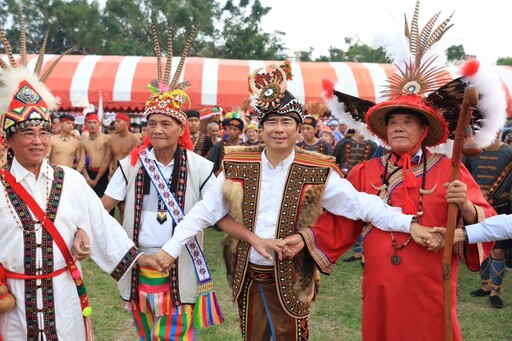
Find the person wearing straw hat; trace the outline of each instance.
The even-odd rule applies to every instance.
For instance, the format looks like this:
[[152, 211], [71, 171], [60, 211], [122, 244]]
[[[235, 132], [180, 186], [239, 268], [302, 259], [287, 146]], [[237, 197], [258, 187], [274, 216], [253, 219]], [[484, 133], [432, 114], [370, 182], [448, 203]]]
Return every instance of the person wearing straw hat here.
[[[177, 227], [176, 232], [155, 257], [155, 261], [166, 271], [171, 268], [189, 238], [228, 214], [241, 228], [238, 236], [226, 237], [223, 242], [228, 281], [239, 310], [241, 332], [244, 340], [307, 340], [309, 336], [309, 312], [318, 292], [319, 276], [316, 262], [323, 261], [304, 252], [295, 257], [294, 261], [280, 259], [279, 255], [282, 245], [280, 239], [314, 224], [325, 208], [334, 214], [371, 221], [376, 225], [403, 231], [412, 230], [416, 241], [425, 245], [424, 237], [431, 243], [435, 242], [426, 228], [412, 222], [412, 215], [403, 215], [400, 211], [387, 206], [378, 197], [356, 192], [347, 180], [341, 178], [341, 173], [331, 157], [303, 150], [295, 145], [304, 117], [301, 103], [286, 88], [286, 81], [291, 79], [291, 68], [288, 62], [281, 66], [272, 65], [269, 73], [261, 73], [257, 69], [250, 77], [250, 88], [256, 101], [254, 109], [261, 125], [264, 145], [239, 147], [226, 147], [226, 155], [223, 161], [223, 170], [212, 189], [206, 193], [203, 200], [197, 203]], [[278, 243], [267, 245], [273, 250], [272, 257], [265, 257], [259, 251], [257, 243], [253, 244], [254, 235], [264, 240], [276, 238]], [[360, 233], [346, 229], [346, 234], [336, 240], [344, 240], [348, 250]]]
[[[459, 225], [479, 222], [495, 214], [493, 208], [487, 203], [475, 181], [465, 167], [461, 165], [459, 180], [450, 181], [451, 163], [450, 158], [430, 151], [435, 146], [446, 155], [450, 155], [450, 147], [442, 148], [455, 129], [466, 86], [477, 86], [481, 99], [472, 112], [471, 128], [477, 130], [471, 142], [481, 148], [492, 143], [495, 134], [504, 123], [506, 103], [499, 79], [495, 73], [484, 71], [476, 61], [468, 62], [461, 70], [462, 76], [437, 87], [444, 71], [441, 63], [440, 45], [436, 44], [449, 27], [449, 17], [436, 28], [435, 23], [439, 13], [432, 18], [424, 30], [418, 29], [419, 4], [418, 0], [410, 28], [406, 19], [406, 44], [391, 44], [387, 52], [398, 58], [394, 63], [399, 69], [390, 79], [385, 95], [388, 99], [377, 104], [336, 91], [332, 83], [324, 81], [325, 98], [334, 116], [346, 117], [354, 128], [360, 130], [366, 129], [386, 143], [392, 150], [385, 155], [359, 164], [352, 169], [347, 178], [357, 190], [381, 196], [382, 200], [408, 214], [413, 214], [423, 226], [447, 226], [449, 204], [457, 205]], [[362, 286], [363, 305], [362, 312], [362, 340], [444, 340], [444, 281], [441, 273], [442, 253], [432, 252], [411, 241], [411, 236], [406, 233], [389, 232], [374, 228], [380, 226], [367, 223], [363, 229], [365, 264]], [[493, 245], [488, 243], [480, 246], [466, 244], [457, 246], [449, 261], [451, 265], [451, 308], [453, 341], [462, 339], [457, 319], [456, 290], [459, 257], [475, 272]], [[333, 251], [336, 243], [330, 234], [321, 234], [321, 226], [314, 226], [312, 230], [301, 232], [310, 252], [317, 255], [326, 250], [334, 258], [340, 255]], [[408, 54], [395, 51], [398, 46], [410, 46], [411, 50]], [[354, 221], [354, 225], [363, 226], [363, 221]], [[300, 248], [302, 238], [295, 237]], [[416, 35], [422, 31], [421, 39]], [[440, 238], [440, 233], [432, 233]]]
[[44, 46], [38, 58], [33, 72], [28, 69], [23, 13], [21, 19], [20, 59], [17, 63], [4, 32], [0, 27], [0, 33], [10, 65], [0, 59], [0, 128], [4, 147], [8, 149], [9, 156], [7, 165], [0, 171], [2, 199], [0, 203], [0, 269], [0, 283], [5, 283], [15, 299], [14, 309], [0, 312], [0, 339], [9, 340], [75, 340], [80, 341], [93, 339], [90, 320], [91, 308], [88, 304], [86, 288], [83, 281], [80, 266], [77, 260], [90, 255], [98, 266], [119, 281], [140, 258], [144, 258], [116, 220], [105, 211], [98, 197], [85, 181], [81, 174], [69, 167], [50, 164], [46, 158], [49, 149], [51, 130], [50, 112], [58, 108], [56, 100], [44, 83], [59, 60], [60, 56], [41, 74], [44, 55]]
[[250, 121], [246, 126], [244, 130], [244, 133], [246, 137], [246, 141], [245, 144], [249, 146], [252, 145], [257, 145], [261, 143], [262, 143], [259, 139], [259, 127], [257, 123], [253, 121]]

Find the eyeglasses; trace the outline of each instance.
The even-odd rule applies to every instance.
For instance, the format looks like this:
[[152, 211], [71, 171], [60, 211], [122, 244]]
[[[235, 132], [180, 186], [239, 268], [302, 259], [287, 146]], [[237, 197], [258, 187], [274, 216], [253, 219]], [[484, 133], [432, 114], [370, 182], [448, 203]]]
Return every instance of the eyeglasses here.
[[26, 131], [22, 131], [18, 133], [22, 136], [23, 136], [23, 138], [27, 140], [34, 141], [38, 136], [41, 141], [48, 141], [51, 136], [51, 132], [46, 131], [42, 131], [38, 133], [33, 131], [28, 130]]

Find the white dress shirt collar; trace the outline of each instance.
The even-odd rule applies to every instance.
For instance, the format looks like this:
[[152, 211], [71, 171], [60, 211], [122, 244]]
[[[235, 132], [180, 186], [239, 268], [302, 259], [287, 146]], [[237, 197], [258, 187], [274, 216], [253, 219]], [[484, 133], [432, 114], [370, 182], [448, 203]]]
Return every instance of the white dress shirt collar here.
[[288, 157], [281, 162], [275, 167], [272, 166], [272, 165], [266, 156], [266, 148], [265, 148], [262, 153], [262, 164], [265, 168], [270, 169], [286, 169], [290, 166], [294, 159], [295, 155], [295, 150], [292, 150], [292, 151]]
[[[14, 157], [12, 163], [10, 171], [15, 178], [17, 183], [23, 180], [29, 173], [33, 174], [24, 167], [17, 161], [16, 157]], [[46, 158], [42, 161], [39, 173], [37, 178], [40, 179], [41, 175], [45, 175], [48, 179], [53, 179], [53, 168], [49, 166]]]

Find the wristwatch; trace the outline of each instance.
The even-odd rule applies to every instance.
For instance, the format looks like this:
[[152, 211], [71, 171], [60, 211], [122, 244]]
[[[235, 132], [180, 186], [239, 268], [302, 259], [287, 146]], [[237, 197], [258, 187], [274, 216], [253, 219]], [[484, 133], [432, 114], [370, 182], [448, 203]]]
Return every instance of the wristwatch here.
[[411, 224], [414, 223], [419, 223], [419, 220], [417, 216], [413, 216], [411, 220]]
[[464, 226], [461, 228], [463, 233], [465, 243], [466, 242], [468, 242], [468, 236], [466, 228]]

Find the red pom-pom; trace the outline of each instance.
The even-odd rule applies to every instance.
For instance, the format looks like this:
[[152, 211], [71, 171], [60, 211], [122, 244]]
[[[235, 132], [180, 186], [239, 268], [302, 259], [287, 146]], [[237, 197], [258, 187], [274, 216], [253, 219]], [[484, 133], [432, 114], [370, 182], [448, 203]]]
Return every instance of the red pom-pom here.
[[187, 121], [185, 124], [185, 129], [184, 133], [178, 140], [179, 144], [183, 146], [184, 148], [188, 150], [193, 151], [194, 147], [191, 137], [191, 136], [188, 123]]
[[480, 65], [478, 60], [474, 58], [470, 58], [462, 65], [461, 70], [461, 74], [466, 77], [475, 75], [478, 71]]
[[333, 97], [334, 89], [334, 83], [328, 79], [323, 79], [322, 81], [322, 85], [324, 92], [323, 94], [325, 99], [329, 100], [330, 99]]

